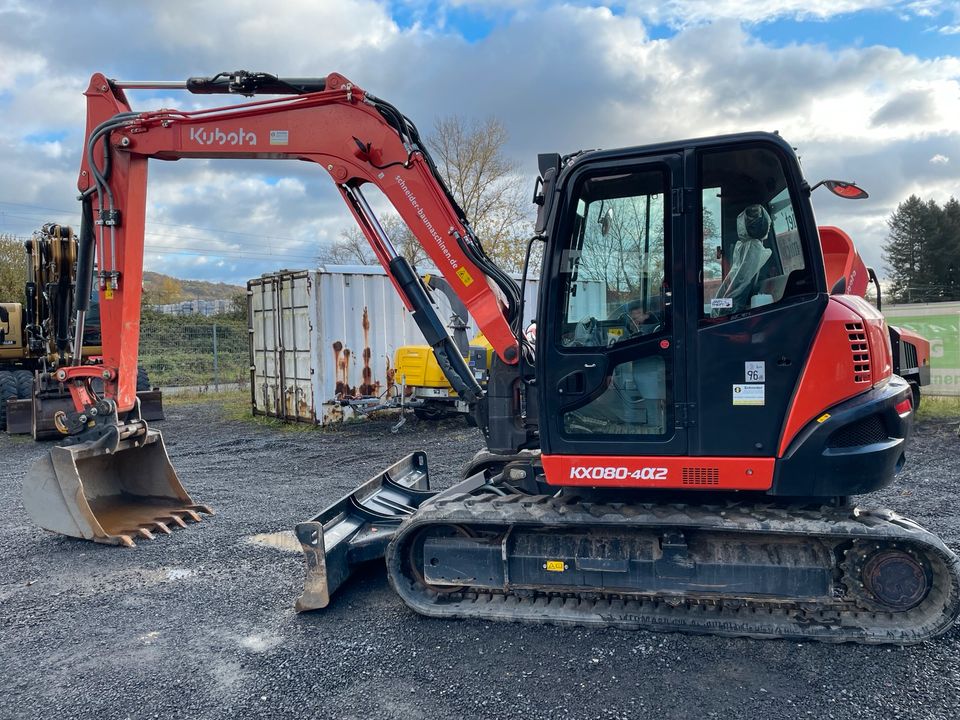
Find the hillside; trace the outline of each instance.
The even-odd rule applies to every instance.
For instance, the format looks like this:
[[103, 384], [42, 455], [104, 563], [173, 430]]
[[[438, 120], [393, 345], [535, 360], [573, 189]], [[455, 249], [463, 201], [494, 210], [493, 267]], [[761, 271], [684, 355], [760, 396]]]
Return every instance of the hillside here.
[[143, 283], [145, 295], [155, 298], [154, 302], [165, 303], [172, 303], [184, 300], [206, 300], [231, 299], [238, 294], [245, 293], [245, 287], [219, 282], [215, 283], [208, 281], [181, 279], [160, 273], [145, 271]]

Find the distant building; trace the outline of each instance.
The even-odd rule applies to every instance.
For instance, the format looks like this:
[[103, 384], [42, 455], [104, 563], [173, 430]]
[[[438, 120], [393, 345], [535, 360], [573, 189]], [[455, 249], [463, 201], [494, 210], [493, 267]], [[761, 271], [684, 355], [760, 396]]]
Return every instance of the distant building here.
[[164, 314], [180, 316], [197, 315], [209, 316], [231, 312], [236, 308], [232, 299], [214, 299], [212, 300], [191, 300], [175, 303], [150, 306], [152, 310]]

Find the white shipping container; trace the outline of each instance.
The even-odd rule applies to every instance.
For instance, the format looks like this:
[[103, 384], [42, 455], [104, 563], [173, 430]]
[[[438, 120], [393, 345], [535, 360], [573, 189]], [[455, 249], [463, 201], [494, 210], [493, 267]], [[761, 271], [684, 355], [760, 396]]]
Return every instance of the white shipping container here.
[[[350, 398], [379, 397], [385, 400], [398, 394], [393, 375], [394, 354], [399, 346], [425, 342], [410, 313], [406, 310], [387, 274], [378, 266], [326, 266], [316, 270], [282, 271], [248, 281], [252, 405], [254, 414], [267, 415], [289, 421], [325, 424], [353, 416], [352, 410], [339, 401]], [[535, 314], [537, 281], [528, 281], [524, 314], [528, 323]], [[445, 322], [450, 316], [449, 304], [441, 293], [433, 293]], [[472, 338], [478, 329], [470, 317], [468, 335]]]

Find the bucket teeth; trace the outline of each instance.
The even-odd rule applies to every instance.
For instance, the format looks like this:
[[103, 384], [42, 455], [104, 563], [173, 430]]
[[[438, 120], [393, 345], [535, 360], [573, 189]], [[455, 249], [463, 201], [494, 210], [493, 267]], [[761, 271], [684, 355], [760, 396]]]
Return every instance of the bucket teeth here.
[[156, 538], [155, 533], [172, 534], [171, 526], [183, 528], [187, 528], [188, 524], [184, 517], [193, 522], [200, 522], [201, 518], [193, 509], [183, 510], [177, 510], [169, 511], [169, 515], [143, 523], [137, 527], [130, 530], [117, 533], [113, 536], [120, 545], [135, 547], [133, 536], [142, 539], [152, 540]]
[[163, 520], [165, 522], [172, 523], [182, 528], [186, 528], [187, 526], [186, 522], [182, 518], [175, 514], [171, 513], [168, 517], [164, 517]]

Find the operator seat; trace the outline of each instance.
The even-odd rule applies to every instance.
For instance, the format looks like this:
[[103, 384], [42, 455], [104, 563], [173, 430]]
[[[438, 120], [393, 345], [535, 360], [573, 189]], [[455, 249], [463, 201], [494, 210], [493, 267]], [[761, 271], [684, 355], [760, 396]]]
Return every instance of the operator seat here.
[[[754, 204], [746, 207], [737, 217], [737, 227], [738, 239], [734, 247], [730, 270], [724, 278], [711, 305], [711, 316], [716, 317], [738, 313], [748, 308], [760, 271], [772, 254], [772, 250], [764, 245], [764, 241], [768, 238], [772, 224], [769, 213], [762, 205]], [[723, 299], [730, 300], [726, 303], [716, 302]]]

